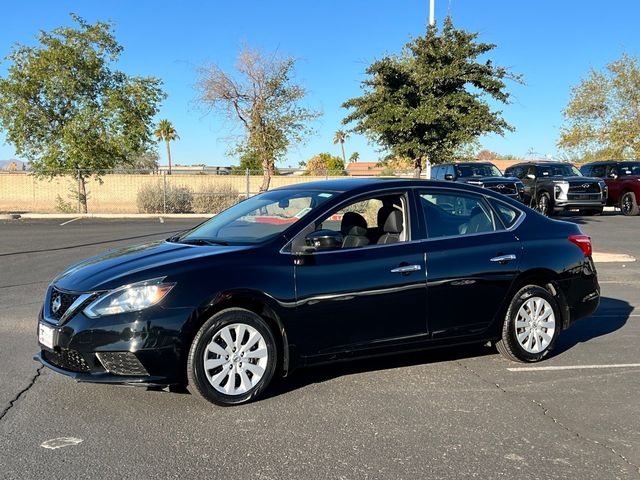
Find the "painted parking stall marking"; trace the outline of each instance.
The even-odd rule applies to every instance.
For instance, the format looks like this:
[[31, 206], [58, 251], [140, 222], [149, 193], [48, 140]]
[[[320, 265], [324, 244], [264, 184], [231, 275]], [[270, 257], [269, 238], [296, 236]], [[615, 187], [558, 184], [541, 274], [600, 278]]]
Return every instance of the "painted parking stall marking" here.
[[640, 363], [632, 363], [628, 364], [583, 365], [563, 366], [551, 366], [529, 367], [515, 367], [507, 368], [508, 371], [513, 372], [524, 372], [547, 371], [577, 370], [582, 369], [599, 369], [622, 368], [635, 368], [640, 367]]

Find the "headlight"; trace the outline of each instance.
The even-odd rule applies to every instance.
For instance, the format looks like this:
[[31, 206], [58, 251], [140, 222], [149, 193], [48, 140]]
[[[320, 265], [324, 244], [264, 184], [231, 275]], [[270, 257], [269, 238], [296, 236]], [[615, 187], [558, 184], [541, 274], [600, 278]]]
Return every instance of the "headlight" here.
[[123, 286], [102, 295], [87, 306], [84, 310], [84, 314], [91, 318], [122, 313], [139, 311], [157, 304], [166, 296], [176, 283], [163, 283], [164, 277]]
[[558, 199], [566, 200], [568, 197], [567, 195], [569, 190], [569, 183], [565, 181], [554, 181], [554, 185], [555, 197]]

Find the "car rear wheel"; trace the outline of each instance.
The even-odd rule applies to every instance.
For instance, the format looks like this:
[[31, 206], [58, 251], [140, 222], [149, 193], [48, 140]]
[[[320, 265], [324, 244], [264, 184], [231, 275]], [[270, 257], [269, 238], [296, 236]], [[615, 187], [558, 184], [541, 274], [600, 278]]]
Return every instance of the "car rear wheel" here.
[[254, 313], [240, 308], [232, 308], [220, 312], [207, 321], [199, 330], [192, 343], [188, 359], [187, 371], [190, 391], [203, 399], [221, 406], [237, 405], [248, 402], [258, 397], [270, 383], [276, 369], [277, 361], [277, 350], [275, 340], [270, 329], [263, 319]]
[[544, 192], [538, 196], [537, 205], [537, 210], [542, 214], [546, 216], [550, 216], [553, 214], [553, 210], [551, 206], [551, 200], [549, 194]]
[[634, 216], [640, 214], [640, 208], [638, 205], [635, 194], [632, 192], [625, 192], [622, 196], [620, 200], [620, 208], [623, 214], [627, 216]]
[[497, 342], [496, 347], [501, 354], [512, 361], [523, 362], [536, 362], [544, 358], [552, 348], [560, 331], [560, 312], [555, 298], [544, 288], [533, 285], [528, 285], [518, 291], [514, 296], [509, 306], [503, 326], [501, 339]]

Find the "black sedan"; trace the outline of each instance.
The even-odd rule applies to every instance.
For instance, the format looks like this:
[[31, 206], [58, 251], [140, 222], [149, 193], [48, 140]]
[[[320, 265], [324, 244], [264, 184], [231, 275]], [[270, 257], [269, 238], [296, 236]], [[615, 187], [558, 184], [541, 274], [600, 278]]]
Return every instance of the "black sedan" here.
[[241, 404], [259, 396], [275, 375], [286, 375], [295, 368], [315, 363], [464, 343], [491, 342], [511, 361], [537, 362], [548, 354], [561, 331], [576, 320], [593, 312], [599, 303], [599, 288], [589, 240], [575, 224], [548, 219], [514, 200], [475, 186], [434, 181], [383, 179], [344, 179], [290, 186], [262, 193], [238, 204], [187, 232], [162, 241], [107, 252], [66, 269], [49, 286], [38, 324], [40, 351], [35, 358], [51, 369], [80, 381], [176, 387], [187, 385], [192, 392], [219, 405]]

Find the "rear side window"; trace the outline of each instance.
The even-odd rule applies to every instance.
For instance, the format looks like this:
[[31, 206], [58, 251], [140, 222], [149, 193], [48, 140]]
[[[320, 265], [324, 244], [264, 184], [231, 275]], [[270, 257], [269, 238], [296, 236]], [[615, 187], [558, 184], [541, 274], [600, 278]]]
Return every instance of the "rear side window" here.
[[595, 165], [590, 167], [590, 169], [591, 170], [586, 170], [582, 173], [586, 176], [590, 176], [604, 178], [606, 175], [606, 165]]
[[492, 210], [482, 196], [474, 194], [432, 190], [434, 191], [423, 191], [419, 193], [421, 205], [427, 229], [427, 238], [433, 238], [466, 235], [491, 232], [503, 229], [501, 223], [497, 221]]
[[496, 212], [502, 223], [507, 229], [513, 226], [523, 214], [521, 211], [494, 198], [490, 198], [489, 201]]

